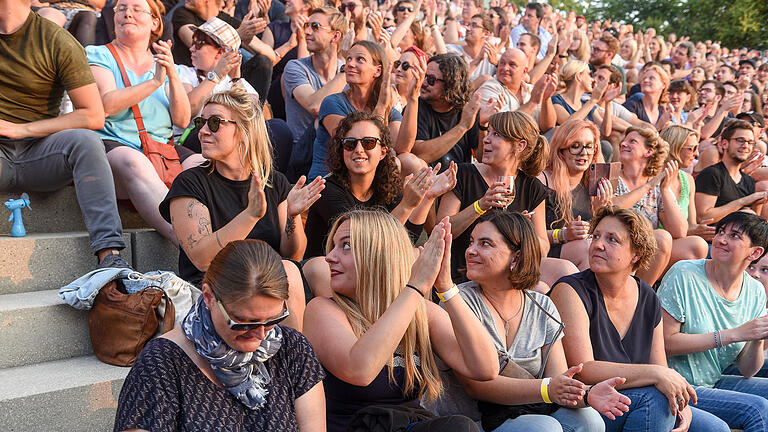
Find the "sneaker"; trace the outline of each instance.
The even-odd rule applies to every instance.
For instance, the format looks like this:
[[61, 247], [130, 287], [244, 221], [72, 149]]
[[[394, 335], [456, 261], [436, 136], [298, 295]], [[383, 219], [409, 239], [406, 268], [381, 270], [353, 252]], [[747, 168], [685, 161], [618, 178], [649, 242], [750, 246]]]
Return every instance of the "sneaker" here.
[[113, 251], [113, 252], [105, 257], [103, 261], [99, 263], [98, 268], [131, 268], [131, 266], [121, 257], [117, 251]]

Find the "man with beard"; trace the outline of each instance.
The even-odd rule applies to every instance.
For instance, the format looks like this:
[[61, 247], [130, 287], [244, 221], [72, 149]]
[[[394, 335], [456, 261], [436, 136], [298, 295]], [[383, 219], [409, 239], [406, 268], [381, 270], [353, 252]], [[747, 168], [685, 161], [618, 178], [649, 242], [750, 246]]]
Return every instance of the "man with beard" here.
[[370, 0], [343, 0], [340, 4], [339, 8], [340, 12], [346, 16], [349, 22], [349, 26], [354, 30], [355, 35], [354, 40], [370, 40], [372, 39], [370, 28], [366, 26], [366, 20], [370, 12]]
[[466, 36], [463, 43], [446, 45], [448, 52], [460, 55], [467, 63], [469, 67], [470, 79], [474, 80], [483, 75], [493, 75], [496, 70], [496, 65], [498, 61], [497, 53], [489, 39], [492, 35], [493, 28], [490, 16], [479, 14], [472, 17], [467, 28]]
[[699, 221], [709, 219], [715, 223], [730, 213], [743, 209], [760, 214], [764, 203], [768, 196], [768, 192], [755, 192], [755, 180], [750, 176], [741, 172], [739, 167], [750, 157], [755, 145], [754, 131], [750, 123], [742, 120], [732, 120], [724, 129], [718, 144], [723, 153], [721, 161], [704, 169], [696, 178], [696, 187], [695, 200], [696, 210]]

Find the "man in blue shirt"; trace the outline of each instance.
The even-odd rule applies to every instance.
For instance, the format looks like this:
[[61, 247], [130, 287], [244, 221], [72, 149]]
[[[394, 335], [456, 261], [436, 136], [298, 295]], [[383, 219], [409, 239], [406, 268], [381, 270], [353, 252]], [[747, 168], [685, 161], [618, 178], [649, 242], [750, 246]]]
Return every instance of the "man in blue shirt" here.
[[540, 45], [539, 52], [537, 56], [538, 59], [543, 59], [546, 54], [547, 47], [552, 37], [540, 24], [544, 16], [544, 8], [540, 3], [532, 2], [527, 4], [523, 15], [520, 19], [520, 23], [510, 31], [510, 46], [515, 47], [520, 36], [526, 33], [531, 33], [538, 36], [540, 40]]

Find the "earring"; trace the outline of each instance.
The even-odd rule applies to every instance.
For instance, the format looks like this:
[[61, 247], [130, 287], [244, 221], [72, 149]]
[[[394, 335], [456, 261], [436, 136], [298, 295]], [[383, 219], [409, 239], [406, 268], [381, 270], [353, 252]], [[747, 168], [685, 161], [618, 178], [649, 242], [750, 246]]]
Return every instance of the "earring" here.
[[510, 271], [514, 270], [514, 269], [516, 265], [515, 263], [514, 263], [510, 265]]

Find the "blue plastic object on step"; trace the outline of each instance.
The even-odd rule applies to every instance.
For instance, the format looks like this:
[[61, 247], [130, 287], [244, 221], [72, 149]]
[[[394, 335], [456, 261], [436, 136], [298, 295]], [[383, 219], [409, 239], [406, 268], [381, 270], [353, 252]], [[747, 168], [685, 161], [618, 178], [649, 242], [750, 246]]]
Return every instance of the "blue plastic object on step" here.
[[28, 208], [31, 210], [29, 197], [26, 193], [22, 193], [20, 199], [12, 199], [5, 202], [5, 206], [11, 211], [11, 215], [9, 217], [9, 222], [12, 222], [11, 232], [11, 236], [16, 237], [22, 237], [26, 235], [26, 231], [23, 223], [21, 211], [24, 208]]

